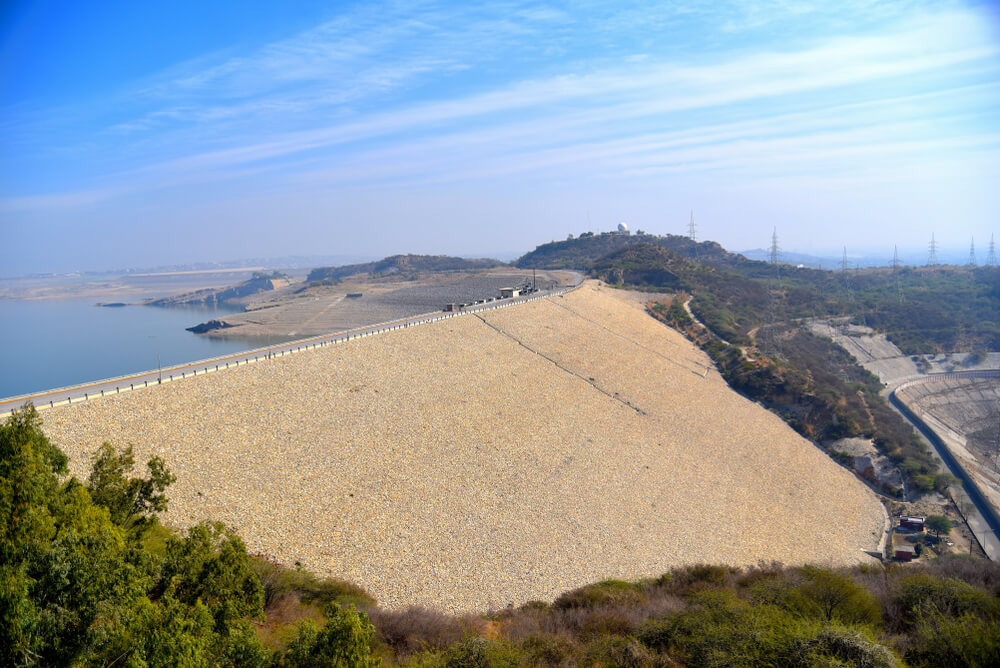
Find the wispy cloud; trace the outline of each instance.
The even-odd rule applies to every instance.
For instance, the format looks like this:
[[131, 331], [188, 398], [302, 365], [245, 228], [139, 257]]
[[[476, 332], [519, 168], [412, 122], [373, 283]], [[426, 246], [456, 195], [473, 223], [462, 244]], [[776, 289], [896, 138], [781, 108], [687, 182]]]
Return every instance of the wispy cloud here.
[[[633, 52], [616, 46], [594, 55], [579, 47], [577, 16], [542, 4], [515, 3], [445, 11], [433, 3], [362, 8], [250, 53], [210, 56], [175, 66], [129, 91], [135, 113], [104, 128], [111, 150], [120, 152], [124, 169], [101, 175], [114, 189], [75, 189], [108, 197], [124, 192], [266, 173], [279, 174], [285, 182], [359, 183], [382, 179], [463, 180], [523, 172], [545, 177], [545, 170], [572, 166], [595, 177], [647, 175], [666, 170], [751, 170], [754, 164], [812, 163], [815, 169], [865, 156], [888, 160], [929, 150], [996, 150], [994, 136], [982, 117], [1000, 107], [1000, 48], [970, 11], [918, 12], [889, 31], [840, 37], [822, 34], [780, 50], [736, 43], [727, 52], [693, 57], [678, 50]], [[619, 41], [701, 12], [717, 22], [717, 11], [695, 3], [641, 11], [631, 8], [588, 17], [592, 39], [614, 34]], [[769, 3], [737, 3], [736, 21], [723, 25], [723, 32], [750, 32], [778, 17], [828, 14], [821, 3], [783, 3], [780, 13]], [[101, 198], [71, 195], [11, 198], [17, 208], [85, 205]], [[574, 58], [543, 66], [543, 53], [553, 49], [575, 53]], [[503, 60], [526, 58], [531, 68], [512, 68]], [[973, 111], [965, 118], [954, 109], [968, 103]]]

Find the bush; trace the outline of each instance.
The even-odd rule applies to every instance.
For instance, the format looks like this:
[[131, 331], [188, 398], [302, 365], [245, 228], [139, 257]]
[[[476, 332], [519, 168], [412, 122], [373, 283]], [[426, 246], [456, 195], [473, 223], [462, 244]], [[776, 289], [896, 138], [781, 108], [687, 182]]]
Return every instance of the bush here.
[[405, 609], [396, 611], [377, 609], [370, 610], [370, 618], [380, 637], [394, 652], [397, 656], [405, 656], [427, 650], [442, 650], [458, 643], [467, 635], [472, 622], [466, 624], [459, 618], [430, 609], [418, 606], [411, 606]]
[[643, 598], [643, 591], [638, 585], [618, 580], [606, 580], [601, 582], [570, 591], [559, 596], [553, 603], [553, 607], [557, 609], [582, 608], [613, 604], [635, 604]]

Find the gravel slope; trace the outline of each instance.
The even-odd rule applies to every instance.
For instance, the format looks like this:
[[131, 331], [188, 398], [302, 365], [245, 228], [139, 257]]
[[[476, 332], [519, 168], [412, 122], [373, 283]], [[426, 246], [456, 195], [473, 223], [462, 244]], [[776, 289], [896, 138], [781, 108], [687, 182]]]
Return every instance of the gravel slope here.
[[644, 313], [635, 299], [590, 282], [566, 296], [403, 330], [127, 394], [44, 411], [45, 431], [67, 452], [75, 474], [86, 472], [86, 456], [103, 440], [134, 443], [139, 460], [160, 453], [177, 476], [166, 521], [181, 526], [206, 518], [223, 519], [243, 536], [251, 550], [362, 584], [387, 606], [422, 604], [453, 611], [471, 611], [553, 597], [564, 590], [607, 577], [634, 578], [658, 574], [679, 563], [702, 561], [748, 564], [773, 559], [786, 562], [853, 563], [878, 544], [885, 512], [873, 494], [775, 416], [729, 390], [701, 352]]

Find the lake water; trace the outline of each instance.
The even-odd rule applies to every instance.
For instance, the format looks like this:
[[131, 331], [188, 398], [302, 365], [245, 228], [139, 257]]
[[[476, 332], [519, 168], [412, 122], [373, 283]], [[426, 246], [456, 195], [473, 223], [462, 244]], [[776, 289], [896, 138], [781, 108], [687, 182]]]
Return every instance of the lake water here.
[[155, 369], [158, 362], [164, 367], [223, 355], [265, 345], [267, 341], [255, 343], [204, 338], [184, 330], [188, 327], [233, 311], [228, 309], [188, 308], [162, 308], [142, 306], [96, 307], [94, 299], [28, 300], [0, 300], [0, 398], [19, 395]]

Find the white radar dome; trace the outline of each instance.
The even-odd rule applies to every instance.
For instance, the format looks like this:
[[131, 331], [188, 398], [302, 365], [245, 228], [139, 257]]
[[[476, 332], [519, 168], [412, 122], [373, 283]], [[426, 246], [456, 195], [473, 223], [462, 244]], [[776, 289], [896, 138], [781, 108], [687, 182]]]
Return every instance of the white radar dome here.
[[628, 230], [626, 223], [622, 222], [623, 223], [619, 223], [618, 228], [617, 228], [619, 232], [627, 232]]

